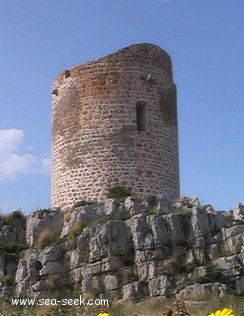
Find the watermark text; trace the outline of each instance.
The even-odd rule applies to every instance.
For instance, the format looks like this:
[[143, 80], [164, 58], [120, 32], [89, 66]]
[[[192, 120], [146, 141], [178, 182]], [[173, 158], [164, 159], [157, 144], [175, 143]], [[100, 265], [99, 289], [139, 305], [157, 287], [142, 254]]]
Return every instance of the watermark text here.
[[103, 299], [99, 298], [93, 299], [86, 299], [88, 300], [83, 299], [81, 295], [80, 294], [79, 298], [65, 298], [61, 299], [51, 298], [42, 298], [38, 299], [30, 298], [12, 298], [10, 303], [14, 306], [66, 306], [86, 306], [84, 307], [91, 306], [101, 306], [108, 307], [109, 303], [108, 299]]

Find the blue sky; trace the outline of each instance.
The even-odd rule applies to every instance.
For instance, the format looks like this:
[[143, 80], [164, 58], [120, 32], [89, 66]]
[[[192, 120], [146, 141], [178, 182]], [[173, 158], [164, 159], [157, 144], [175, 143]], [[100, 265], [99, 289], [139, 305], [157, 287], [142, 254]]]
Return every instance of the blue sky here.
[[0, 177], [0, 209], [2, 213], [20, 209], [27, 214], [36, 208], [47, 208], [50, 204], [50, 179], [49, 170], [50, 148], [50, 98], [51, 82], [59, 72], [73, 65], [95, 59], [134, 43], [149, 42], [159, 45], [171, 55], [173, 64], [174, 78], [178, 91], [178, 107], [181, 195], [197, 195], [203, 204], [211, 203], [216, 209], [229, 209], [238, 201], [244, 202], [243, 190], [244, 186], [244, 144], [243, 140], [244, 132], [244, 85], [244, 0], [92, 0], [45, 0], [41, 1], [23, 0], [0, 0]]

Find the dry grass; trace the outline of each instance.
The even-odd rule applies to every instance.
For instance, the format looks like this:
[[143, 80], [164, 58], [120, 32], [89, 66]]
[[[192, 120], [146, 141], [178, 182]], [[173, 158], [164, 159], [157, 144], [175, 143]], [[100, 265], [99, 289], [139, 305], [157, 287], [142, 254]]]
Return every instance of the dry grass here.
[[51, 315], [54, 309], [56, 309], [56, 306], [48, 305], [43, 305], [39, 307], [35, 312], [36, 313], [32, 315], [39, 316], [44, 316]]
[[71, 218], [71, 212], [70, 211], [66, 211], [64, 214], [64, 222], [69, 222]]
[[54, 289], [56, 287], [55, 280], [55, 275], [52, 273], [50, 274], [46, 277], [46, 282], [48, 286], [49, 289]]
[[[113, 304], [109, 308], [105, 308], [108, 312], [110, 316], [162, 316], [164, 311], [164, 310], [173, 305], [174, 300], [166, 300], [158, 298], [147, 298], [137, 302], [126, 302], [118, 304]], [[89, 306], [87, 309], [87, 314], [84, 314], [84, 307], [70, 306], [59, 306], [58, 311], [56, 306], [52, 306], [48, 305], [44, 306], [36, 306], [36, 308], [30, 307], [22, 309], [23, 313], [19, 309], [18, 313], [10, 303], [8, 306], [2, 302], [0, 297], [0, 315], [9, 316], [18, 315], [45, 316], [82, 315], [93, 316], [97, 315], [100, 309], [98, 306]], [[208, 314], [224, 307], [232, 307], [235, 316], [244, 316], [244, 296], [240, 297], [232, 296], [228, 296], [223, 297], [213, 296], [208, 300], [200, 302], [201, 301], [190, 302], [186, 301], [185, 303], [187, 310], [191, 316], [207, 316]], [[83, 298], [86, 302], [89, 298], [94, 299], [94, 294], [82, 294]], [[78, 293], [76, 293], [75, 298], [77, 298]]]
[[[212, 296], [211, 298], [205, 301], [197, 301], [185, 302], [186, 308], [190, 315], [199, 316], [207, 316], [209, 313], [225, 307], [230, 307], [234, 310], [234, 315], [239, 316], [244, 316], [244, 296], [240, 297], [232, 296], [226, 296], [221, 298], [216, 296]], [[135, 316], [162, 316], [164, 310], [173, 305], [173, 301], [169, 300], [157, 299], [153, 298], [149, 298], [137, 303], [133, 302], [129, 302], [122, 304], [114, 305], [110, 310], [111, 316], [115, 315], [118, 316], [128, 316], [126, 315]]]
[[111, 309], [110, 315], [123, 316], [127, 315], [134, 316], [162, 316], [163, 312], [168, 306], [172, 304], [172, 302], [170, 301], [166, 301], [162, 299], [149, 298], [137, 303], [130, 301], [132, 302], [127, 302], [123, 304], [114, 305]]
[[85, 227], [85, 226], [81, 221], [80, 219], [77, 219], [72, 225], [69, 230], [69, 232], [67, 236], [66, 235], [66, 240], [73, 241], [74, 241], [78, 238], [76, 237], [79, 236], [82, 232]]
[[42, 249], [46, 247], [54, 238], [53, 233], [49, 230], [45, 228], [44, 228], [39, 235], [36, 241], [35, 242], [35, 246]]

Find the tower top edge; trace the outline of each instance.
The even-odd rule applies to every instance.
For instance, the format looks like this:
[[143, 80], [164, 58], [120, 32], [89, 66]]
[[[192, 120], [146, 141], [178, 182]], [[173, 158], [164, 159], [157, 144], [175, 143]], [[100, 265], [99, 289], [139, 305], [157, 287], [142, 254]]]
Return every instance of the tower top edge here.
[[160, 54], [160, 52], [164, 54], [169, 58], [170, 58], [169, 54], [163, 49], [159, 46], [155, 44], [147, 42], [142, 42], [144, 43], [135, 43], [120, 49], [113, 53], [111, 53], [101, 58], [105, 58], [108, 57], [112, 55], [122, 54], [130, 52], [132, 53], [136, 51], [146, 50], [151, 51], [158, 51]]
[[[157, 55], [163, 59], [170, 65], [171, 65], [171, 60], [170, 56], [167, 52], [167, 51], [163, 49], [159, 46], [158, 45], [147, 42], [142, 42], [144, 43], [135, 43], [108, 54], [100, 58], [85, 62], [86, 63], [77, 64], [70, 67], [70, 70], [73, 71], [77, 68], [82, 67], [86, 65], [90, 65], [103, 62], [116, 60], [117, 59], [122, 59], [126, 58], [135, 57], [136, 54], [138, 59], [140, 56], [145, 57], [146, 54], [151, 55]], [[60, 81], [66, 75], [67, 71], [68, 70], [63, 70], [57, 75], [53, 81], [54, 82]]]

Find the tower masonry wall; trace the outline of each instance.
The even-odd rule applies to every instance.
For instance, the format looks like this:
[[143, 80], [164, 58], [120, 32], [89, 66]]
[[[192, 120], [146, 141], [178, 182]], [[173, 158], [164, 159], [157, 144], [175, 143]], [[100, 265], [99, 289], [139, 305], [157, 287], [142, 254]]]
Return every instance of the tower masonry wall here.
[[163, 50], [154, 44], [135, 44], [92, 62], [75, 66], [59, 74], [53, 82], [52, 89], [52, 164], [51, 187], [51, 207], [60, 207], [64, 209], [81, 200], [101, 201], [105, 198], [108, 188], [118, 185], [122, 185], [131, 189], [132, 193], [140, 197], [158, 194], [163, 194], [171, 200], [179, 196], [179, 175], [177, 121], [176, 88], [172, 78], [172, 67], [169, 55]]

